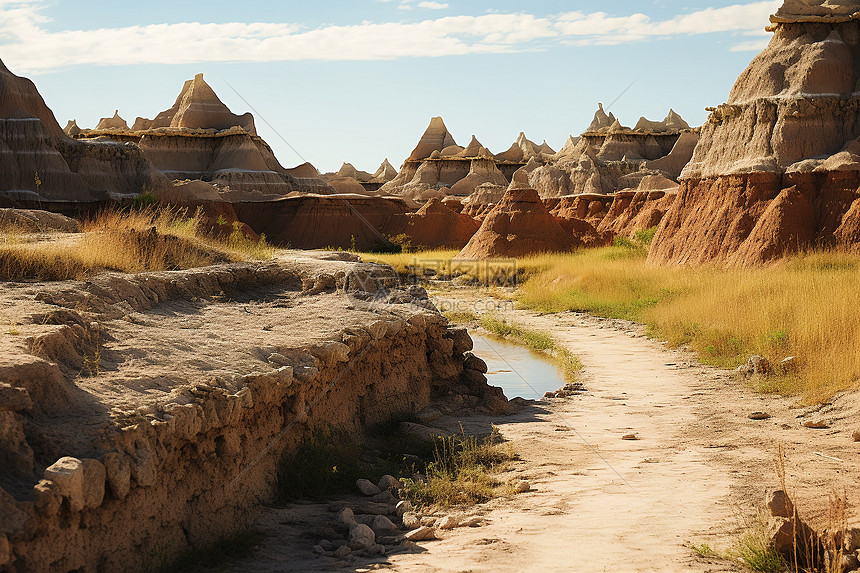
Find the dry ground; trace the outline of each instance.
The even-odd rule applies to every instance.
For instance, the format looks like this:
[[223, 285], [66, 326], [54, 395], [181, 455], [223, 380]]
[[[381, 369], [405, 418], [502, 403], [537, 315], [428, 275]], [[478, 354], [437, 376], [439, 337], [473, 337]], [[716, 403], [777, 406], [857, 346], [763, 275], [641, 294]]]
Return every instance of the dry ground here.
[[[778, 445], [783, 444], [787, 456], [788, 480], [802, 515], [823, 526], [830, 492], [847, 492], [850, 518], [859, 516], [856, 486], [860, 465], [860, 444], [853, 443], [852, 432], [860, 428], [860, 402], [855, 394], [838, 395], [831, 403], [811, 408], [799, 406], [794, 399], [754, 393], [732, 373], [699, 365], [689, 352], [670, 350], [648, 338], [633, 323], [597, 319], [574, 313], [546, 315], [500, 308], [501, 315], [508, 320], [548, 331], [582, 359], [587, 392], [579, 396], [534, 403], [512, 416], [492, 420], [523, 458], [511, 474], [530, 480], [534, 491], [509, 499], [500, 499], [476, 508], [486, 519], [485, 526], [440, 533], [441, 540], [421, 543], [422, 551], [387, 556], [376, 561], [339, 561], [313, 555], [310, 550], [316, 540], [306, 531], [334, 518], [323, 506], [302, 506], [266, 512], [259, 525], [269, 535], [253, 562], [242, 563], [237, 571], [384, 570], [430, 572], [491, 571], [741, 571], [737, 562], [701, 558], [689, 545], [705, 543], [718, 550], [729, 550], [756, 509], [763, 507], [766, 493], [778, 487], [775, 465]], [[812, 429], [801, 426], [807, 420], [824, 420], [830, 428]], [[747, 417], [754, 411], [766, 411], [772, 418], [756, 422]], [[470, 305], [478, 295], [460, 293], [457, 297]], [[632, 432], [638, 440], [621, 439]]]

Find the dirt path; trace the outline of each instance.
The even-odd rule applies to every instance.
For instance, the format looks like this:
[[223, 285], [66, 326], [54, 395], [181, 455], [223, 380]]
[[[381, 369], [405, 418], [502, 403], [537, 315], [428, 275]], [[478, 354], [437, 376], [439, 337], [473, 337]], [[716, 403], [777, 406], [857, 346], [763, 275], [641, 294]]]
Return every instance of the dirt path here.
[[[856, 508], [856, 486], [860, 465], [860, 447], [851, 440], [859, 409], [856, 395], [846, 395], [823, 407], [801, 408], [791, 399], [752, 393], [731, 373], [701, 366], [687, 353], [669, 350], [647, 337], [634, 325], [568, 313], [541, 316], [525, 311], [499, 310], [505, 318], [549, 332], [583, 360], [586, 392], [577, 396], [538, 402], [515, 415], [495, 420], [505, 438], [514, 444], [522, 460], [507, 478], [528, 479], [534, 491], [487, 504], [478, 510], [486, 519], [485, 526], [442, 532], [439, 540], [420, 543], [424, 551], [391, 555], [376, 563], [342, 562], [339, 566], [358, 571], [378, 569], [425, 572], [496, 571], [742, 571], [735, 562], [701, 558], [688, 545], [705, 543], [724, 550], [732, 544], [755, 508], [763, 506], [765, 494], [779, 486], [773, 465], [778, 444], [783, 445], [788, 456], [789, 479], [801, 512], [818, 521], [826, 511], [826, 497], [832, 491], [847, 490], [849, 507]], [[828, 429], [807, 429], [800, 424], [809, 419], [827, 421]], [[772, 418], [756, 422], [747, 417], [754, 411], [767, 411]], [[304, 567], [331, 568], [330, 562], [305, 562]], [[635, 433], [636, 441], [622, 438]]]

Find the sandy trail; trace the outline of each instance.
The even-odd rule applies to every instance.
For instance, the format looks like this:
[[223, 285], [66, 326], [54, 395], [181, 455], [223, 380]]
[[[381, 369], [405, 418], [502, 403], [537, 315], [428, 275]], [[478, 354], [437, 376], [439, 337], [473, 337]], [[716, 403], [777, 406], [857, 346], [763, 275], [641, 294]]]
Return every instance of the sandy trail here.
[[[688, 352], [670, 350], [643, 335], [642, 328], [630, 323], [597, 319], [573, 313], [542, 315], [499, 307], [499, 313], [509, 320], [549, 332], [580, 357], [585, 367], [582, 377], [588, 392], [573, 397], [537, 402], [514, 415], [492, 420], [523, 458], [505, 479], [528, 479], [534, 491], [508, 499], [495, 500], [476, 509], [486, 518], [485, 526], [440, 532], [441, 539], [421, 543], [423, 551], [390, 555], [373, 563], [351, 560], [336, 563], [328, 558], [302, 560], [301, 570], [382, 570], [429, 572], [492, 571], [742, 571], [735, 562], [702, 558], [688, 546], [703, 543], [720, 550], [729, 548], [744, 527], [744, 522], [779, 483], [773, 467], [778, 443], [783, 445], [788, 456], [789, 480], [800, 510], [815, 521], [826, 512], [826, 497], [832, 491], [847, 491], [849, 507], [856, 507], [855, 488], [860, 466], [860, 447], [850, 438], [860, 411], [856, 394], [844, 395], [823, 406], [802, 409], [794, 399], [752, 393], [734, 374], [699, 365]], [[299, 570], [274, 564], [285, 548], [276, 549], [266, 542], [269, 566], [259, 570]], [[811, 429], [800, 426], [807, 419], [826, 420], [828, 429]], [[762, 421], [749, 420], [749, 413], [766, 410], [773, 417]], [[637, 440], [621, 439], [635, 433]], [[435, 300], [444, 309], [445, 300]]]

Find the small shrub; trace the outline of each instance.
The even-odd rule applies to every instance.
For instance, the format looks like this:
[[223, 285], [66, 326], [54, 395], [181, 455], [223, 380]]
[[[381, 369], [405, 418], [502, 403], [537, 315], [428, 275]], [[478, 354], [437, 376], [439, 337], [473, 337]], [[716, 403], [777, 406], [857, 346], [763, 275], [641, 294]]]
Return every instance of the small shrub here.
[[132, 198], [132, 205], [135, 210], [143, 210], [152, 208], [159, 203], [159, 198], [149, 191], [147, 190]]

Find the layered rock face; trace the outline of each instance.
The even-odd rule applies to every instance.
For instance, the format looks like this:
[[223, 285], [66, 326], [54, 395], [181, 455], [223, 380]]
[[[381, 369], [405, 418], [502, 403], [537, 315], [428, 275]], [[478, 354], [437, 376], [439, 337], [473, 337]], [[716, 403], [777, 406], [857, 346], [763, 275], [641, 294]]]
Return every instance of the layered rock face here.
[[468, 197], [479, 186], [488, 183], [507, 187], [514, 172], [532, 160], [544, 161], [555, 153], [546, 143], [538, 145], [527, 139], [522, 132], [508, 151], [494, 155], [473, 136], [468, 146], [464, 147], [458, 145], [440, 117], [434, 117], [417, 145], [403, 165], [398, 175], [379, 189], [382, 193], [402, 196], [419, 201], [425, 201], [435, 197], [441, 199], [449, 195]]
[[240, 116], [232, 113], [220, 100], [212, 89], [204, 80], [201, 73], [192, 80], [187, 80], [173, 107], [162, 112], [154, 119], [137, 118], [132, 130], [116, 127], [119, 122], [113, 121], [108, 128], [99, 127], [95, 130], [81, 132], [78, 137], [108, 139], [124, 143], [133, 143], [139, 146], [146, 158], [168, 177], [175, 180], [203, 180], [211, 183], [235, 200], [270, 200], [280, 198], [292, 192], [307, 193], [333, 193], [334, 191], [310, 164], [287, 170], [279, 162], [266, 142], [256, 135], [253, 116], [249, 113]]
[[13, 75], [0, 61], [0, 205], [67, 208], [70, 203], [92, 203], [107, 200], [111, 197], [136, 194], [145, 189], [156, 189], [168, 184], [167, 180], [148, 162], [138, 148], [110, 142], [81, 142], [70, 139], [63, 131], [31, 80]]
[[634, 129], [626, 128], [611, 114], [607, 114], [600, 103], [590, 127], [578, 138], [570, 138], [563, 148], [548, 161], [528, 174], [528, 186], [536, 188], [543, 198], [582, 194], [610, 194], [623, 189], [637, 188], [641, 179], [652, 174], [676, 180], [692, 155], [699, 135], [672, 109], [663, 121], [657, 122], [641, 118]]
[[27, 336], [0, 338], [0, 569], [8, 572], [149, 571], [155, 557], [170, 563], [191, 545], [201, 549], [252, 525], [256, 507], [273, 499], [280, 462], [315, 434], [336, 430], [359, 442], [365, 429], [400, 417], [416, 415], [431, 404], [445, 414], [504, 413], [508, 404], [500, 390], [487, 385], [485, 376], [467, 366], [466, 353], [473, 346], [466, 330], [450, 328], [419, 287], [401, 288], [391, 267], [355, 263], [333, 254], [327, 259], [296, 256], [287, 261], [227, 265], [177, 272], [101, 276], [85, 282], [70, 282], [0, 290], [0, 317], [27, 332]]
[[854, 3], [791, 0], [772, 17], [773, 36], [767, 48], [755, 58], [738, 79], [726, 103], [712, 110], [692, 159], [682, 173], [680, 195], [660, 226], [648, 260], [659, 263], [701, 263], [714, 261], [731, 265], [755, 265], [810, 247], [856, 248], [856, 217], [860, 171], [860, 96], [858, 92], [860, 52], [860, 8]]
[[413, 245], [428, 248], [452, 248], [461, 249], [466, 245], [481, 225], [468, 215], [453, 210], [437, 198], [433, 198], [426, 203], [415, 213], [410, 213], [399, 219], [395, 219], [383, 229], [388, 235], [395, 236], [402, 233], [409, 236]]

